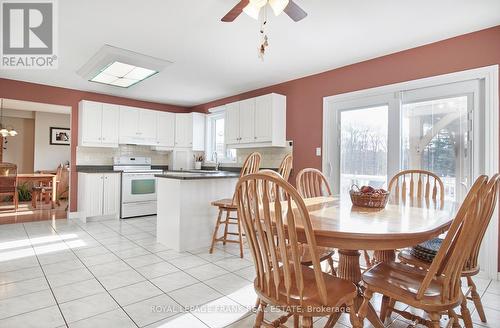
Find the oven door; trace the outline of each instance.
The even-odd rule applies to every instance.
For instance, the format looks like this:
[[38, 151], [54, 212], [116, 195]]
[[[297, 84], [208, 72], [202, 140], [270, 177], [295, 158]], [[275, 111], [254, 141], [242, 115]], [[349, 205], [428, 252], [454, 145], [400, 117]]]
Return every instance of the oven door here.
[[140, 202], [151, 201], [156, 201], [157, 198], [156, 193], [157, 190], [156, 179], [153, 174], [149, 173], [123, 173], [122, 190], [122, 203]]

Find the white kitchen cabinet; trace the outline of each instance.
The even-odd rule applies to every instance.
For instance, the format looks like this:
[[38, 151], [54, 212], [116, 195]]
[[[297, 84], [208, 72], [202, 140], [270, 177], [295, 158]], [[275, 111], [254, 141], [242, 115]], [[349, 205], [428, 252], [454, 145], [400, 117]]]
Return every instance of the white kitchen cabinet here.
[[176, 114], [175, 131], [175, 147], [184, 148], [191, 148], [193, 141], [192, 134], [193, 128], [192, 115], [188, 113], [183, 113], [181, 114]]
[[108, 174], [103, 174], [103, 206], [102, 216], [119, 216], [120, 210], [121, 183], [121, 175], [116, 173], [112, 173]]
[[239, 143], [240, 131], [240, 124], [239, 105], [241, 105], [237, 102], [235, 103], [227, 104], [225, 107], [225, 144], [235, 144]]
[[146, 110], [139, 110], [139, 120], [138, 129], [141, 139], [142, 139], [141, 144], [148, 145], [154, 145], [157, 139], [157, 125], [158, 111]]
[[225, 142], [228, 148], [270, 147], [286, 147], [286, 96], [273, 93], [257, 97], [226, 105], [225, 124]]
[[139, 137], [138, 125], [139, 121], [139, 111], [137, 108], [126, 106], [120, 106], [119, 131], [119, 144], [125, 144], [129, 143], [131, 144], [135, 143]]
[[98, 218], [107, 217], [118, 218], [120, 213], [121, 177], [120, 173], [86, 173], [78, 172], [78, 210], [79, 216], [84, 222], [89, 218]]
[[205, 115], [200, 113], [176, 113], [175, 116], [175, 148], [188, 148], [194, 151], [204, 151], [205, 125]]
[[107, 104], [103, 103], [102, 106], [102, 144], [118, 145], [119, 141], [119, 106], [111, 104]]
[[251, 143], [255, 142], [255, 104], [256, 106], [255, 98], [251, 98], [240, 102], [239, 111], [240, 128], [239, 126], [240, 134], [240, 143], [244, 144]]
[[158, 112], [157, 117], [157, 138], [156, 143], [158, 147], [163, 147], [173, 149], [175, 142], [175, 124], [176, 120], [175, 119], [176, 115], [174, 113], [166, 112]]
[[120, 106], [119, 144], [155, 145], [157, 136], [157, 113], [156, 111], [126, 106]]
[[79, 128], [78, 145], [85, 147], [118, 147], [119, 113], [119, 106], [115, 105], [89, 101], [84, 101], [79, 102]]

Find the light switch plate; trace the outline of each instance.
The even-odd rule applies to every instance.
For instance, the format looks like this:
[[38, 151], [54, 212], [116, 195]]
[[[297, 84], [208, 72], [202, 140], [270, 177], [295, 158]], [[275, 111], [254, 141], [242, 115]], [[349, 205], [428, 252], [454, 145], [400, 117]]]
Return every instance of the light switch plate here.
[[317, 147], [316, 150], [316, 156], [320, 157], [321, 155], [321, 147]]

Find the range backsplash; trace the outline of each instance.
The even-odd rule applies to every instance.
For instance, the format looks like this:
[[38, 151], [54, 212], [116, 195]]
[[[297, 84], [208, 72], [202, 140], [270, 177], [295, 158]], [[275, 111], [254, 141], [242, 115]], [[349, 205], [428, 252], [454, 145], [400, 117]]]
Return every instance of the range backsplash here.
[[170, 165], [171, 152], [157, 151], [153, 151], [150, 146], [122, 145], [118, 148], [109, 148], [87, 147], [77, 147], [76, 162], [77, 165], [113, 165], [113, 157], [118, 156], [138, 156], [151, 157], [153, 165]]
[[[220, 166], [223, 167], [241, 167], [248, 155], [254, 152], [259, 152], [262, 156], [260, 167], [263, 168], [279, 168], [281, 162], [285, 156], [289, 154], [293, 154], [293, 145], [290, 145], [291, 142], [287, 142], [289, 146], [283, 147], [277, 147], [255, 148], [248, 148], [238, 149], [236, 153], [237, 154], [236, 163], [221, 163]], [[211, 164], [207, 164], [208, 167]]]

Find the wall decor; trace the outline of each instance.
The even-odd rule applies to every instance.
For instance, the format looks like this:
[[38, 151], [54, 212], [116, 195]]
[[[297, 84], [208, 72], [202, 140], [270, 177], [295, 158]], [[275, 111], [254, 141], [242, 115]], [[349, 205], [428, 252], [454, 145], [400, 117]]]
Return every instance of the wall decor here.
[[53, 145], [64, 145], [69, 146], [70, 144], [70, 129], [66, 128], [50, 127], [50, 144]]

